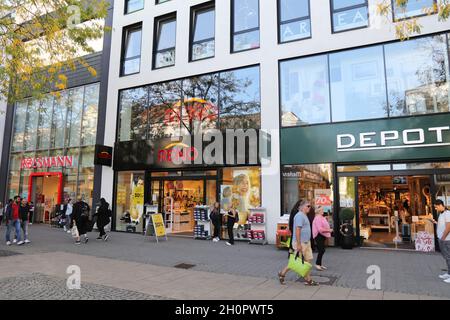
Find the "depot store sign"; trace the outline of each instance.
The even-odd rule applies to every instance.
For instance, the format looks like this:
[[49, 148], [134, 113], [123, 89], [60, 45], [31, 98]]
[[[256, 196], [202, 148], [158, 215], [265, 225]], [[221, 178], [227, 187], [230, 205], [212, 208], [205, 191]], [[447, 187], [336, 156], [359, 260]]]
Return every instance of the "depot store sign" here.
[[49, 169], [47, 168], [70, 167], [74, 166], [73, 156], [55, 156], [53, 157], [46, 157], [30, 158], [26, 158], [22, 159], [20, 169], [39, 169], [44, 168]]
[[330, 163], [365, 161], [386, 161], [432, 159], [446, 158], [450, 157], [450, 114], [445, 114], [426, 116], [418, 116], [405, 118], [365, 121], [320, 125], [306, 127], [286, 128], [282, 129], [281, 135], [282, 163], [287, 164]]

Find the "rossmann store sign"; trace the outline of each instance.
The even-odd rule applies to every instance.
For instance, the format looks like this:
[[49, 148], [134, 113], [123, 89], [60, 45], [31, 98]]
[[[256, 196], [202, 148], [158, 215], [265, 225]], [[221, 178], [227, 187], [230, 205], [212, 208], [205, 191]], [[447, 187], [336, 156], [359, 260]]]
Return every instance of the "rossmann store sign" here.
[[450, 115], [444, 115], [422, 116], [403, 118], [368, 121], [300, 127], [283, 129], [281, 134], [282, 164], [318, 163], [368, 161], [384, 161], [450, 158]]

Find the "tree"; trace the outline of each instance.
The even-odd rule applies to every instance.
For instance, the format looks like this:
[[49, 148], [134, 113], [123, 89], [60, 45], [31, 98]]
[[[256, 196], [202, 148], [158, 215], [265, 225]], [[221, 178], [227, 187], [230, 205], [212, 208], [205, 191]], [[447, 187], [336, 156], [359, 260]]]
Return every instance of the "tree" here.
[[28, 96], [41, 98], [44, 93], [66, 89], [68, 79], [65, 73], [70, 70], [74, 71], [81, 67], [87, 69], [91, 75], [96, 76], [96, 71], [81, 56], [95, 52], [92, 42], [102, 38], [105, 30], [104, 23], [107, 13], [109, 2], [105, 0], [0, 0], [0, 98], [13, 102]]
[[[393, 14], [394, 7], [395, 7], [395, 11], [401, 15], [405, 13], [410, 5], [420, 6], [419, 0], [381, 0], [377, 5], [377, 13], [391, 21]], [[410, 18], [408, 19], [402, 19], [395, 22], [395, 29], [397, 37], [403, 40], [409, 39], [411, 35], [420, 34], [422, 29], [422, 25], [420, 25], [418, 18]], [[423, 6], [421, 10], [425, 15], [437, 14], [438, 21], [447, 21], [450, 14], [450, 0], [438, 0], [430, 7]]]

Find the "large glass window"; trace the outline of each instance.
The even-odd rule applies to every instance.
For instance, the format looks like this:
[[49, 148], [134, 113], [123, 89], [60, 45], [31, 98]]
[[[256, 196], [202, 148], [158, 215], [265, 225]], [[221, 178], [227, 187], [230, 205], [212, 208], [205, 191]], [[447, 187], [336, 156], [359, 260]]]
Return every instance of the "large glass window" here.
[[278, 0], [279, 6], [279, 40], [281, 43], [288, 42], [311, 37], [311, 24], [310, 15], [309, 0]]
[[48, 96], [41, 100], [43, 101], [40, 106], [40, 111], [38, 129], [37, 145], [37, 149], [48, 149], [50, 144], [51, 129], [52, 121], [53, 104], [54, 100], [52, 96]]
[[331, 0], [332, 8], [332, 23], [333, 32], [339, 32], [354, 29], [367, 27], [369, 25], [368, 12], [368, 0]]
[[449, 87], [448, 83], [449, 75], [449, 65], [445, 35], [438, 35], [440, 36], [421, 38], [414, 40], [390, 44], [385, 46], [386, 65], [386, 70], [389, 98], [390, 116], [398, 116], [445, 112], [449, 112]]
[[148, 88], [146, 87], [121, 91], [120, 115], [119, 124], [119, 140], [122, 141], [137, 140], [146, 139], [148, 116], [148, 111], [147, 107], [148, 101]]
[[24, 140], [25, 126], [27, 118], [27, 111], [29, 100], [26, 100], [16, 103], [14, 122], [14, 131], [12, 145], [12, 151], [19, 151], [23, 150], [24, 146]]
[[232, 52], [237, 52], [252, 49], [259, 48], [260, 44], [259, 23], [259, 0], [232, 0], [233, 7], [232, 40]]
[[388, 114], [386, 96], [386, 86], [384, 70], [383, 48], [380, 46], [366, 48], [336, 53], [329, 55], [332, 110], [332, 117], [333, 121], [345, 121], [386, 117]]
[[125, 0], [125, 14], [127, 14], [140, 10], [144, 8], [144, 0]]
[[143, 219], [142, 219], [144, 207], [144, 178], [145, 174], [142, 170], [137, 172], [119, 172], [117, 175], [117, 182], [115, 210], [116, 218], [116, 231], [137, 232], [142, 232], [143, 228]]
[[156, 45], [154, 51], [153, 65], [155, 69], [165, 67], [171, 66], [175, 64], [176, 33], [176, 15], [170, 15], [172, 16], [161, 18], [156, 18], [155, 23]]
[[208, 58], [213, 57], [215, 53], [215, 10], [214, 6], [210, 6], [206, 7], [197, 8], [193, 10], [193, 28], [191, 38], [192, 43], [190, 47], [191, 53], [191, 60], [196, 60]]
[[94, 168], [92, 164], [94, 163], [94, 156], [95, 152], [94, 147], [86, 147], [81, 149], [80, 156], [79, 172], [78, 183], [78, 190], [77, 194], [83, 198], [87, 203], [92, 203], [93, 195], [94, 172]]
[[83, 107], [84, 91], [84, 87], [79, 87], [70, 91], [69, 97], [69, 101], [70, 109], [67, 122], [67, 138], [66, 142], [69, 147], [80, 146], [81, 127]]
[[60, 148], [64, 147], [65, 137], [66, 120], [68, 109], [67, 104], [68, 106], [68, 91], [63, 91], [59, 96], [55, 97], [53, 113], [53, 118], [51, 140], [51, 148]]
[[82, 136], [82, 140], [81, 144], [86, 146], [91, 145], [95, 145], [96, 141], [96, 137], [97, 121], [98, 114], [97, 110], [98, 108], [99, 88], [100, 88], [99, 84], [95, 84], [86, 87], [85, 90], [84, 104], [83, 109]]
[[436, 2], [436, 0], [410, 0], [402, 5], [398, 5], [398, 1], [392, 0], [392, 4], [394, 16], [394, 20], [399, 20], [427, 14], [434, 13], [435, 12], [434, 5]]
[[307, 124], [330, 122], [330, 109], [329, 92], [328, 69], [327, 56], [323, 55], [304, 59], [300, 59], [282, 62], [280, 66], [281, 88], [282, 126], [293, 126]]
[[24, 150], [28, 151], [35, 150], [37, 141], [37, 130], [39, 118], [39, 111], [42, 103], [38, 100], [34, 100], [29, 103], [27, 114], [27, 119], [25, 125], [24, 146]]
[[261, 126], [261, 118], [260, 114], [261, 110], [260, 101], [260, 84], [259, 67], [253, 67], [227, 72], [220, 73], [220, 127], [223, 129], [245, 129], [252, 128], [259, 129]]
[[140, 24], [135, 26], [129, 27], [124, 29], [123, 42], [122, 48], [123, 48], [121, 67], [121, 75], [127, 75], [141, 72], [140, 71], [141, 53], [142, 29], [142, 25]]

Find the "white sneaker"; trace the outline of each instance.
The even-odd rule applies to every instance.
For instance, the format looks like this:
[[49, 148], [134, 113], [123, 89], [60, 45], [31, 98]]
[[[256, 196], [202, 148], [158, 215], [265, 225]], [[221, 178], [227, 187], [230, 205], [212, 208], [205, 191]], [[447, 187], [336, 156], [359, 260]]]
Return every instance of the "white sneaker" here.
[[69, 231], [68, 229], [67, 233], [71, 233], [70, 229]]
[[17, 244], [18, 246], [19, 244], [19, 246], [24, 244], [24, 242], [23, 241], [19, 241]]
[[8, 240], [6, 243], [7, 246], [10, 246], [11, 244], [10, 240], [9, 242]]
[[228, 242], [226, 242], [226, 245], [231, 246], [232, 246], [232, 244]]
[[17, 243], [17, 239], [13, 239], [13, 242], [14, 244]]
[[215, 239], [214, 237], [213, 242], [218, 242], [220, 240], [216, 238]]
[[67, 231], [67, 229], [65, 225], [63, 228], [66, 233]]
[[446, 273], [445, 274], [439, 275], [439, 279], [440, 278], [444, 280], [449, 279], [450, 278], [450, 274]]
[[445, 278], [444, 282], [450, 284], [450, 278], [446, 279]]
[[31, 241], [27, 239], [27, 240], [24, 241], [25, 244], [31, 243]]

